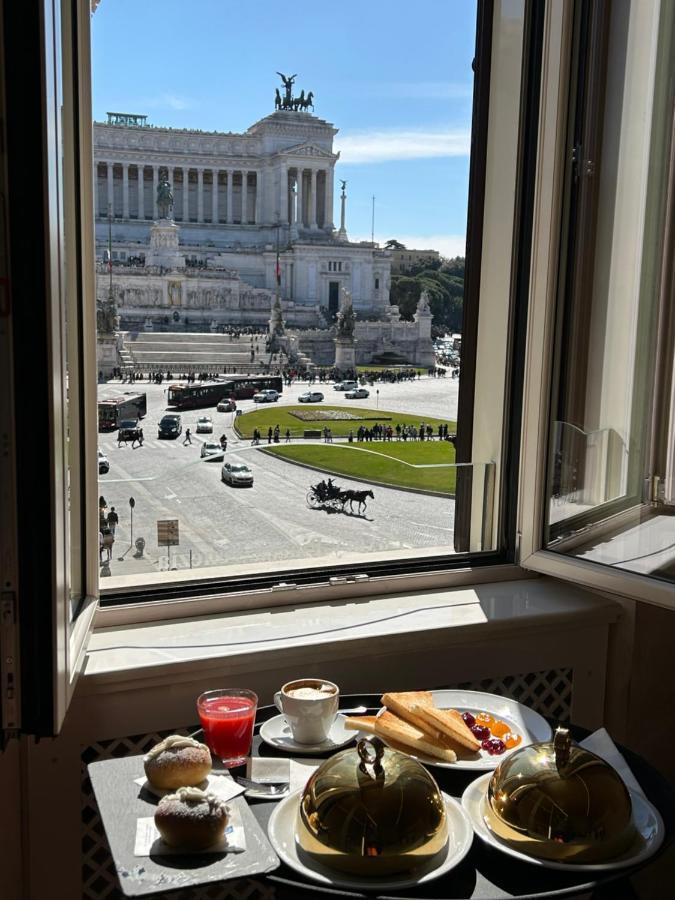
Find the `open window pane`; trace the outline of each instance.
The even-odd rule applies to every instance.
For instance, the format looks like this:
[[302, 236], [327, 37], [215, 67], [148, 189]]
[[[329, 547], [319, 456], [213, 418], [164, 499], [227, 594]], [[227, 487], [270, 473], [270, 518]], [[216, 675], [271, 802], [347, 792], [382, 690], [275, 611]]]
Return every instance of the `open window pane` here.
[[673, 90], [671, 77], [674, 41], [672, 4], [655, 1], [643, 4], [615, 3], [588, 9], [578, 28], [583, 73], [578, 94], [569, 185], [570, 230], [567, 267], [559, 320], [557, 407], [551, 433], [549, 503], [547, 514], [548, 548], [628, 570], [672, 580], [674, 573], [672, 501], [667, 479], [669, 434], [673, 417], [672, 273], [673, 157]]

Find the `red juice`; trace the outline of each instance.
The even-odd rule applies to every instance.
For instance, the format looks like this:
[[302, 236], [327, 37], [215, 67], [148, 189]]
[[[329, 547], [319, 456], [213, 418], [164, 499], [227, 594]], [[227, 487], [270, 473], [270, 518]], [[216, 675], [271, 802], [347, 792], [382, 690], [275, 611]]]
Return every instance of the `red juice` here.
[[215, 756], [232, 765], [238, 765], [248, 756], [250, 751], [257, 704], [252, 698], [239, 696], [217, 696], [201, 699], [199, 705], [199, 714], [204, 733], [205, 742]]

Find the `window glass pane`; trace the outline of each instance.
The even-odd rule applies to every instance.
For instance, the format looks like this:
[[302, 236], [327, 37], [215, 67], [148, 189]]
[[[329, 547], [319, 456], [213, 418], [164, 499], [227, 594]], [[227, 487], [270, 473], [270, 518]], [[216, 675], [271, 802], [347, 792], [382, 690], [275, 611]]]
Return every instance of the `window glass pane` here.
[[[93, 20], [94, 192], [97, 262], [101, 588], [120, 588], [171, 571], [212, 576], [452, 554], [455, 549], [455, 459], [465, 263], [464, 257], [476, 26], [476, 3], [452, 5], [425, 0], [412, 17], [408, 7], [360, 6], [335, 10], [301, 2], [288, 17], [271, 4], [169, 3], [159, 17], [151, 6], [121, 0], [97, 7]], [[498, 529], [492, 513], [496, 462], [489, 458], [465, 464], [471, 478], [468, 548], [473, 552], [493, 550]], [[183, 65], [169, 64], [179, 24]]]
[[[674, 537], [671, 511], [675, 496], [663, 483], [668, 469], [667, 424], [673, 420], [672, 383], [673, 368], [672, 301], [663, 278], [673, 248], [665, 226], [673, 211], [672, 112], [673, 6], [656, 0], [642, 4], [618, 2], [608, 6], [608, 20], [589, 24], [589, 72], [600, 57], [597, 33], [604, 30], [606, 61], [600, 78], [583, 86], [578, 120], [588, 117], [577, 136], [574, 165], [570, 175], [571, 225], [567, 277], [560, 319], [556, 416], [551, 435], [548, 541], [551, 549], [633, 571], [672, 579]], [[600, 111], [595, 122], [588, 110]]]

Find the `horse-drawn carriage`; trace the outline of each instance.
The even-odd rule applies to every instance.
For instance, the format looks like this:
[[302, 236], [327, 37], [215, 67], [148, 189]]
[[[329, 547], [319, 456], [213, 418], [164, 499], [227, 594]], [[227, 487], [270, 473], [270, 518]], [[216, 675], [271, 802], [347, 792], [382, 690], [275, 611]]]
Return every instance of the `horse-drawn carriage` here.
[[338, 512], [344, 512], [346, 504], [349, 504], [349, 512], [354, 512], [353, 504], [357, 502], [357, 513], [365, 511], [367, 498], [374, 498], [373, 490], [356, 491], [351, 489], [343, 490], [330, 479], [322, 481], [315, 485], [311, 486], [306, 496], [307, 505], [313, 509], [323, 509]]

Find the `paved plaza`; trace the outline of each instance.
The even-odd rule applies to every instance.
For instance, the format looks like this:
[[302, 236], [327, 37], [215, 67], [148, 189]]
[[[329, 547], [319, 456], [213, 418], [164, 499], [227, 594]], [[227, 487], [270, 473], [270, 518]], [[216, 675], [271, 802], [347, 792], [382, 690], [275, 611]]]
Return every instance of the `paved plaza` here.
[[[366, 558], [381, 558], [393, 552], [409, 555], [410, 550], [452, 552], [455, 500], [377, 486], [363, 516], [309, 509], [305, 499], [309, 486], [322, 478], [320, 473], [272, 457], [238, 438], [233, 429], [234, 413], [217, 413], [213, 407], [182, 412], [183, 434], [176, 440], [157, 440], [157, 423], [166, 410], [166, 383], [160, 386], [137, 381], [134, 386], [111, 382], [99, 386], [99, 394], [130, 391], [147, 393], [148, 412], [142, 423], [145, 439], [143, 446], [132, 449], [131, 444], [117, 445], [117, 432], [99, 433], [99, 447], [110, 460], [110, 472], [99, 477], [99, 493], [119, 514], [111, 562], [102, 586], [114, 587], [119, 577], [177, 569], [230, 566], [236, 571], [290, 567], [299, 564], [337, 563]], [[373, 385], [368, 400], [348, 401], [329, 384], [312, 386], [325, 394], [324, 404], [376, 408], [456, 421], [458, 380], [425, 377], [412, 383]], [[245, 462], [255, 474], [252, 488], [233, 488], [221, 482], [222, 457], [212, 461], [199, 458], [203, 440], [217, 442], [223, 431], [228, 437], [227, 461]], [[157, 520], [179, 519], [180, 544], [169, 551], [157, 543]], [[279, 405], [295, 404], [308, 385], [300, 381], [285, 389]], [[215, 423], [213, 435], [196, 435], [197, 417], [209, 414]], [[133, 512], [133, 539], [143, 537], [147, 546], [139, 559], [132, 544], [129, 498], [135, 501]], [[336, 476], [335, 481], [344, 488], [364, 489], [363, 483]], [[238, 403], [244, 413], [258, 406], [250, 400]], [[192, 444], [183, 445], [186, 428], [191, 430]]]

